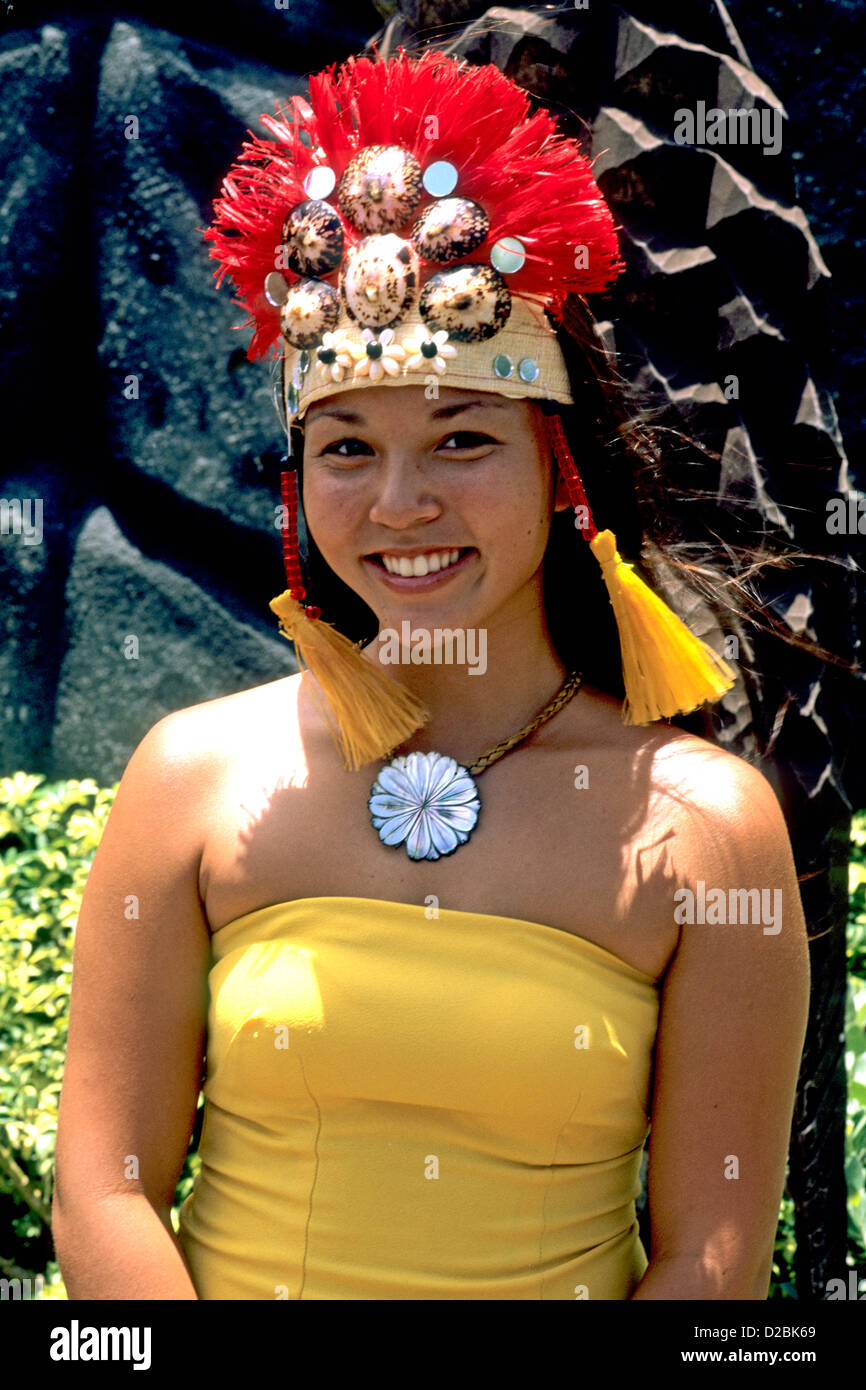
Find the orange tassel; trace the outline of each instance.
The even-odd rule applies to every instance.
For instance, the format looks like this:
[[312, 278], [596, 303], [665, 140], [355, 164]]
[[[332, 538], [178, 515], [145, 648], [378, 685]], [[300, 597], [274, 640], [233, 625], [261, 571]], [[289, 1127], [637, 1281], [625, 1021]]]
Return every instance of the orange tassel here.
[[718, 700], [737, 681], [735, 671], [706, 644], [694, 635], [657, 594], [652, 591], [617, 552], [615, 534], [608, 530], [598, 532], [588, 543], [600, 565], [619, 631], [626, 698], [623, 708], [624, 723], [641, 725], [677, 714], [689, 713], [705, 702]]
[[308, 616], [303, 605], [287, 589], [268, 604], [280, 620], [280, 632], [294, 644], [299, 661], [311, 672], [324, 697], [324, 704], [311, 686], [314, 700], [330, 731], [348, 769], [353, 770], [388, 756], [429, 719], [429, 713], [423, 704], [403, 686], [385, 676], [377, 665], [361, 656], [359, 648], [330, 624]]

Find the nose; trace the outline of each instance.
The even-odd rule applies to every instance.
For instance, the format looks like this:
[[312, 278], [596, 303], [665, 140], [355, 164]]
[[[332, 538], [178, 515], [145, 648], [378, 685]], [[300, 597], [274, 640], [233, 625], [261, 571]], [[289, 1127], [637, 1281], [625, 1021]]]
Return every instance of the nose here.
[[415, 525], [435, 519], [442, 514], [442, 505], [429, 491], [429, 481], [419, 463], [406, 451], [390, 454], [377, 474], [376, 495], [369, 512], [370, 519], [374, 524], [397, 530], [409, 529]]

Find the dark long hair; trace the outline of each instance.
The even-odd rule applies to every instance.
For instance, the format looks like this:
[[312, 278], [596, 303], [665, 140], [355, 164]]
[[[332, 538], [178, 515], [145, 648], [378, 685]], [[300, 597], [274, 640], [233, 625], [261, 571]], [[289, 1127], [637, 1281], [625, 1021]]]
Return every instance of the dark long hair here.
[[[737, 640], [741, 657], [748, 653], [747, 624], [839, 665], [839, 658], [774, 619], [753, 589], [754, 577], [767, 565], [785, 567], [805, 557], [773, 537], [763, 537], [760, 546], [742, 546], [736, 510], [719, 502], [715, 493], [693, 487], [694, 451], [717, 460], [717, 456], [686, 433], [677, 417], [641, 402], [633, 387], [618, 374], [615, 361], [603, 344], [590, 309], [581, 297], [568, 295], [559, 325], [552, 322], [567, 366], [574, 405], [540, 401], [544, 413], [557, 412], [583, 482], [596, 527], [614, 530], [620, 555], [678, 612], [703, 610], [706, 626]], [[580, 671], [586, 683], [622, 700], [624, 693], [618, 630], [598, 564], [570, 508], [554, 514], [543, 564], [543, 597], [551, 640], [566, 669]], [[329, 568], [305, 526], [300, 508], [300, 543], [309, 600], [321, 607], [323, 617], [354, 641], [372, 642], [379, 628], [375, 613]], [[708, 738], [714, 738], [713, 707], [668, 721]], [[753, 715], [758, 697], [755, 676], [746, 659], [738, 660]], [[303, 478], [303, 430], [293, 426], [291, 464]]]

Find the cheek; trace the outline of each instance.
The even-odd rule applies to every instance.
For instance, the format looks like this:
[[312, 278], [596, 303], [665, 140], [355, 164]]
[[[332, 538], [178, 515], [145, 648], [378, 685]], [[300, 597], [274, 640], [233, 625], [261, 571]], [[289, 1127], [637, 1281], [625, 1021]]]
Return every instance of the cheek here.
[[552, 514], [552, 500], [550, 494], [550, 482], [546, 473], [526, 471], [502, 484], [501, 479], [466, 495], [466, 515], [477, 517], [479, 535], [493, 539], [506, 537], [523, 558], [534, 560], [546, 547]]
[[337, 553], [365, 513], [357, 481], [347, 475], [337, 476], [313, 471], [304, 478], [303, 503], [305, 520], [313, 539], [324, 557]]

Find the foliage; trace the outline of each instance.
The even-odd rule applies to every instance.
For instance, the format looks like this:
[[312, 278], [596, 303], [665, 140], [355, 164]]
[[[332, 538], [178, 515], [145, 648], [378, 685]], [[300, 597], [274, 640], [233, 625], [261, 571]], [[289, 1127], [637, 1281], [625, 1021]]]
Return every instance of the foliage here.
[[[83, 891], [117, 788], [100, 788], [91, 780], [44, 784], [45, 778], [20, 772], [0, 780], [0, 1151], [0, 1205], [9, 1246], [0, 1255], [0, 1277], [43, 1280], [40, 1297], [66, 1298], [51, 1242], [50, 1217], [54, 1146], [68, 1022], [74, 932]], [[846, 1011], [846, 1064], [850, 1080], [846, 1134], [846, 1174], [849, 1198], [849, 1265], [866, 1270], [866, 911], [866, 811], [853, 822], [848, 935], [849, 978]], [[781, 1206], [769, 1298], [797, 1298], [793, 1278], [794, 1236], [793, 1203], [786, 1192]], [[190, 1191], [200, 1163], [197, 1151], [204, 1099], [200, 1097], [195, 1129], [177, 1187], [172, 1216], [176, 1230], [179, 1207]]]
[[[43, 786], [45, 778], [20, 772], [0, 780], [0, 1147], [0, 1211], [8, 1245], [0, 1254], [0, 1277], [44, 1279], [41, 1296], [65, 1298], [50, 1232], [54, 1147], [68, 1023], [74, 931], [86, 880], [118, 787], [99, 788], [93, 780], [71, 780]], [[199, 1160], [196, 1152], [189, 1153], [178, 1185], [178, 1204], [190, 1188]]]

